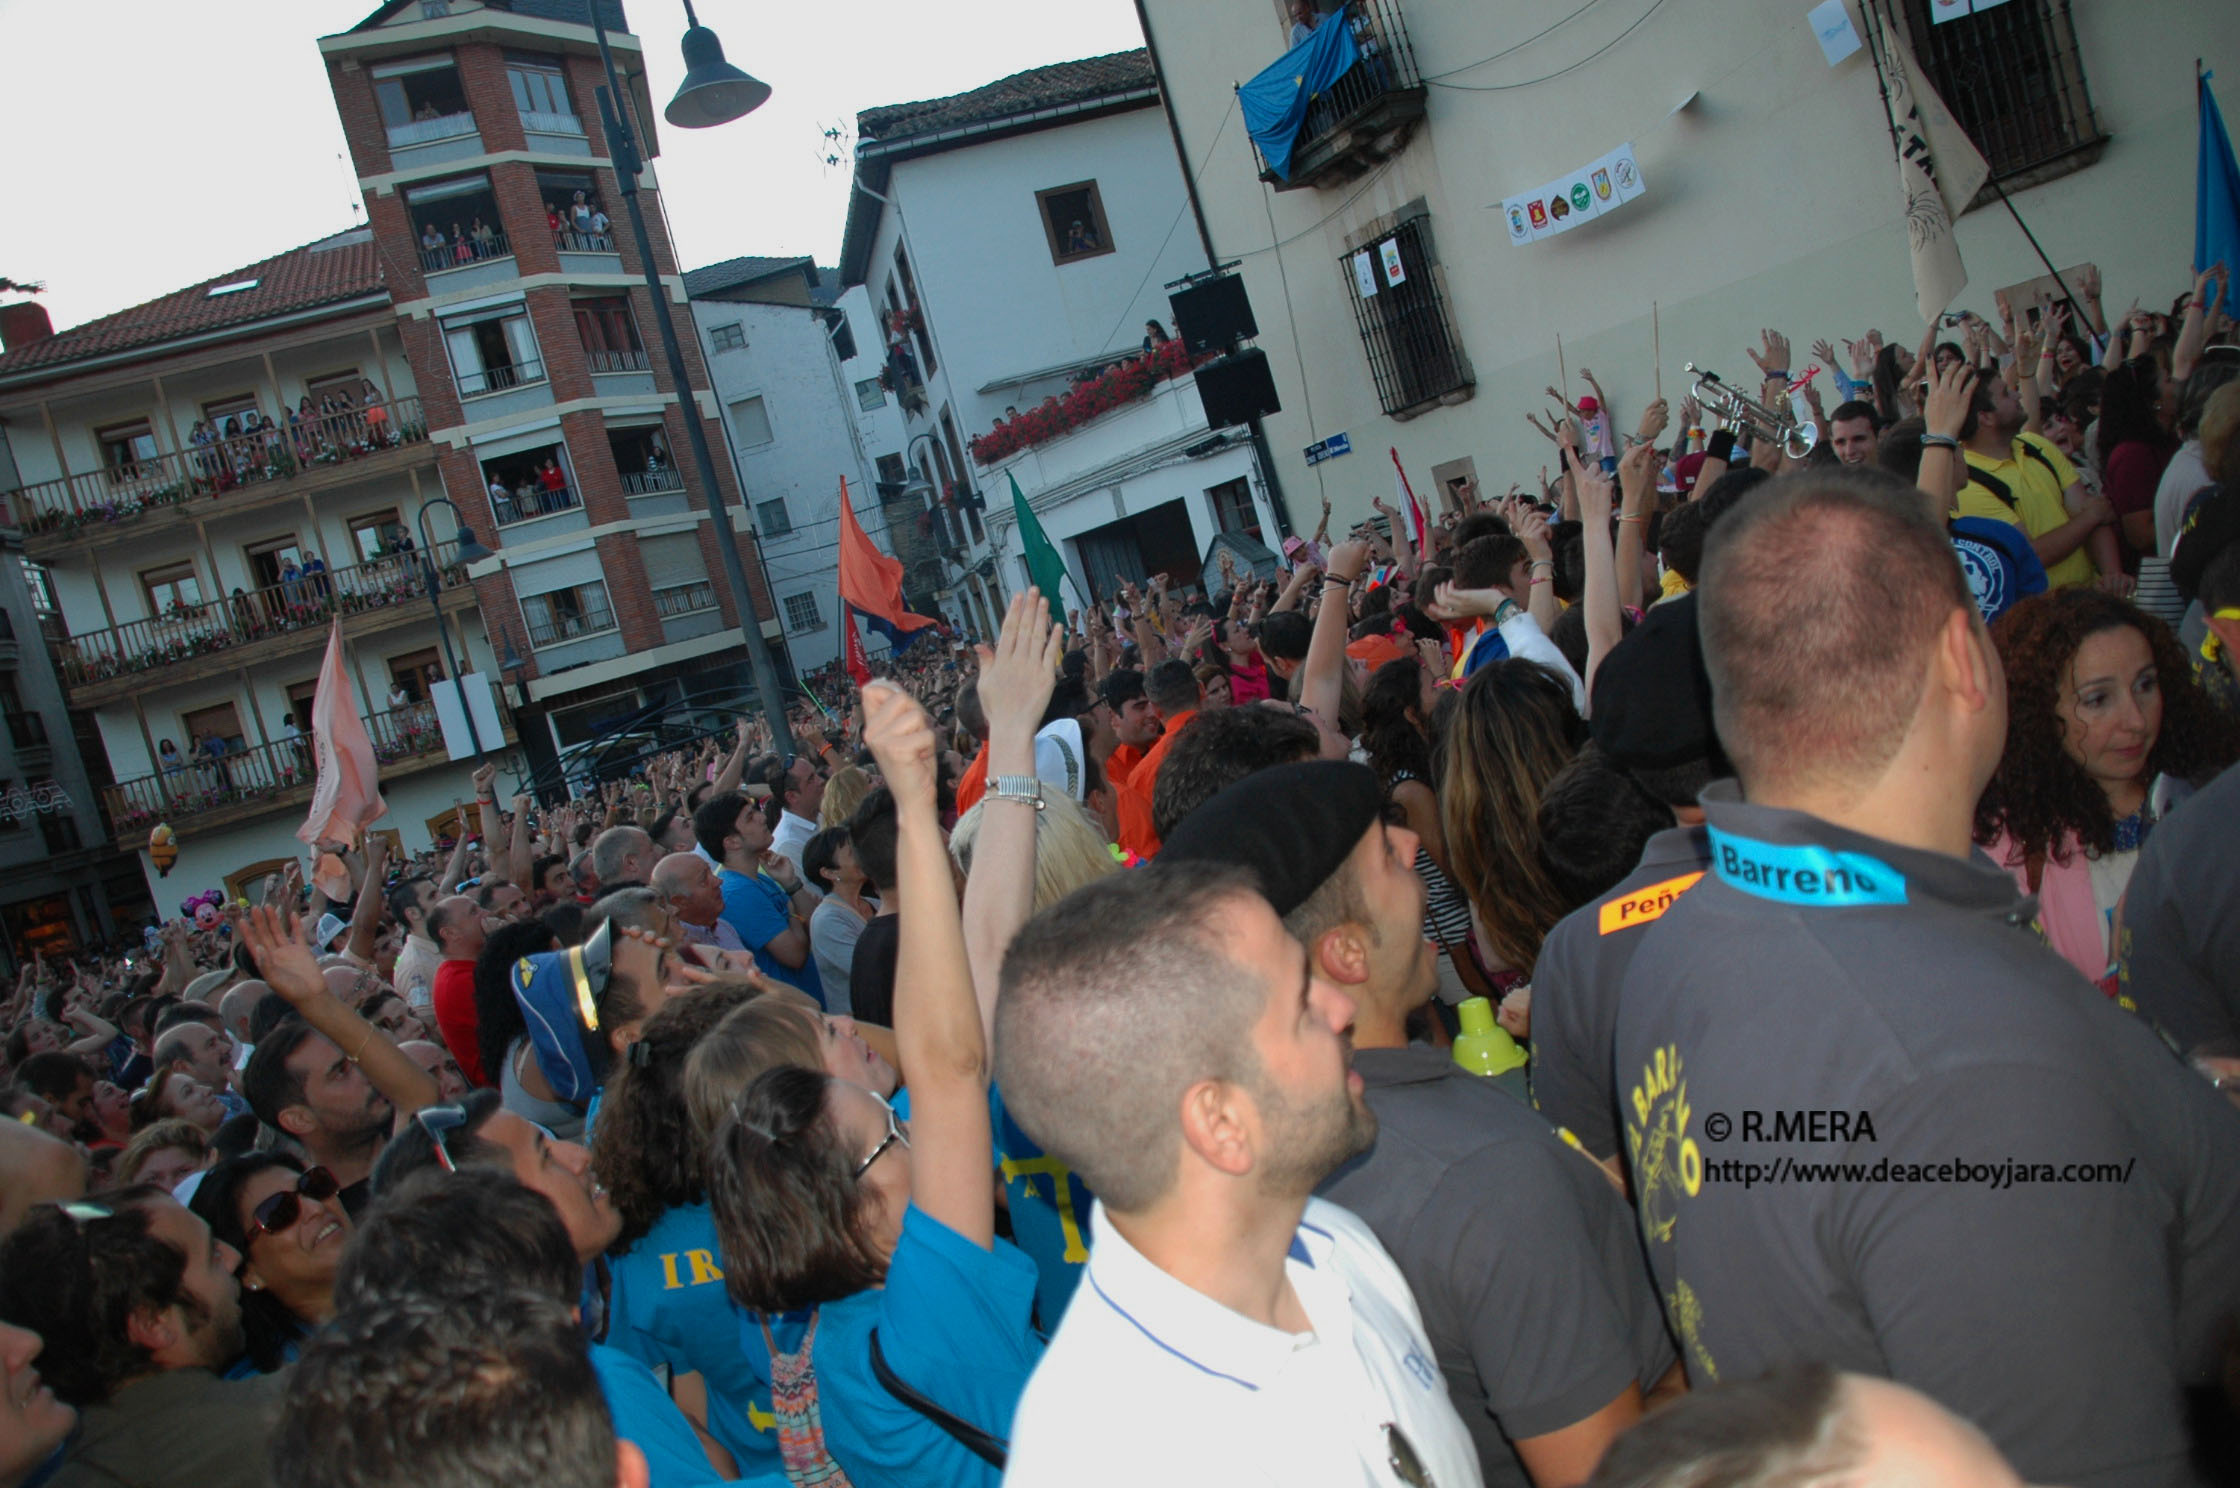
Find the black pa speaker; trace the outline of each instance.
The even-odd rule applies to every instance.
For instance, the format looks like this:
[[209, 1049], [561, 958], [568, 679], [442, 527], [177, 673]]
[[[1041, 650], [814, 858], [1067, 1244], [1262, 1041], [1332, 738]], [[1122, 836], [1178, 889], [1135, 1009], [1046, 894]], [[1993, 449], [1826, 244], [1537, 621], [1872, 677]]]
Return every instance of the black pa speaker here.
[[1281, 410], [1266, 353], [1256, 348], [1201, 365], [1194, 374], [1209, 426], [1218, 428], [1243, 423]]
[[1226, 350], [1237, 341], [1254, 337], [1258, 331], [1242, 278], [1231, 274], [1209, 279], [1169, 296], [1177, 336], [1193, 355]]

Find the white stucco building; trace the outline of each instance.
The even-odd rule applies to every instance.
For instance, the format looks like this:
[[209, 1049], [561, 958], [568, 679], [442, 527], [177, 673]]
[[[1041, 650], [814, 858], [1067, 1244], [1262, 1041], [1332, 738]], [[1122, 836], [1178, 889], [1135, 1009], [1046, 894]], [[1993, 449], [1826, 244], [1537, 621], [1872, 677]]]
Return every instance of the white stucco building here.
[[901, 545], [916, 588], [929, 588], [954, 625], [988, 635], [1025, 574], [1010, 505], [1013, 476], [1087, 595], [1065, 594], [1067, 607], [1111, 595], [1115, 574], [1139, 580], [1159, 570], [1188, 585], [1214, 535], [1225, 528], [1251, 529], [1275, 545], [1277, 524], [1243, 431], [1212, 431], [1187, 374], [1054, 435], [981, 463], [970, 446], [1009, 414], [1069, 393], [1076, 377], [1140, 354], [1148, 320], [1168, 321], [1167, 284], [1208, 267], [1147, 54], [1139, 50], [1032, 70], [950, 98], [877, 109], [859, 115], [856, 180], [840, 267], [842, 283], [869, 291], [887, 384], [902, 404], [910, 469], [930, 490], [939, 579], [926, 583]]

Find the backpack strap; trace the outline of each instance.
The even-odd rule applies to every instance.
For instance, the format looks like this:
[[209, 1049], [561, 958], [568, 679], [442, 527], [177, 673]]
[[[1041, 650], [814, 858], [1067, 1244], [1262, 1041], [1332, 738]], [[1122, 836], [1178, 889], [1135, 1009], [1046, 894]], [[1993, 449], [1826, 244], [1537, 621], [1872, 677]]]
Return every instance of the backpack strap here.
[[2019, 438], [2015, 442], [2017, 446], [2026, 452], [2059, 480], [2060, 473], [2044, 450], [2033, 441]]
[[876, 1328], [870, 1333], [870, 1358], [874, 1375], [882, 1386], [899, 1401], [929, 1420], [974, 1455], [999, 1470], [1006, 1466], [1008, 1441], [990, 1434], [952, 1414], [908, 1385], [895, 1374], [883, 1355]]
[[1982, 487], [1993, 495], [2011, 511], [2019, 511], [2010, 486], [2001, 479], [1971, 465], [1967, 471], [1969, 481]]

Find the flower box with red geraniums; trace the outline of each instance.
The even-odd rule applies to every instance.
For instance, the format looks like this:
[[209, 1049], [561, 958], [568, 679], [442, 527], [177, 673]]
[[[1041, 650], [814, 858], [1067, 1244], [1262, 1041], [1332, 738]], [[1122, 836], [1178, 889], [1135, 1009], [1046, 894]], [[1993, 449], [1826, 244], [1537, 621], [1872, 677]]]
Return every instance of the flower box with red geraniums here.
[[1120, 406], [1148, 397], [1160, 383], [1190, 374], [1201, 359], [1192, 358], [1181, 341], [1169, 339], [1152, 352], [1140, 354], [1019, 415], [970, 440], [970, 452], [977, 465], [989, 466], [1017, 451], [1055, 439]]

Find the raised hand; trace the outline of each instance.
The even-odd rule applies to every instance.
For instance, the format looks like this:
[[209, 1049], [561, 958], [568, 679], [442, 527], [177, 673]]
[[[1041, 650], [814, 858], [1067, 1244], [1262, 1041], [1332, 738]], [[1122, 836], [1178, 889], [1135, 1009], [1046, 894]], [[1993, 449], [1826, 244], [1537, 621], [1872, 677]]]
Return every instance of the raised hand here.
[[1761, 331], [1762, 350], [1745, 348], [1747, 353], [1763, 374], [1769, 378], [1776, 372], [1786, 372], [1791, 369], [1790, 344], [1787, 338], [1778, 331], [1768, 328]]
[[863, 689], [866, 741], [900, 810], [932, 811], [935, 804], [938, 749], [932, 725], [923, 707], [909, 693], [889, 681], [875, 680]]
[[1669, 424], [1669, 407], [1666, 399], [1658, 398], [1649, 403], [1644, 410], [1636, 431], [1636, 438], [1642, 445], [1652, 444]]
[[260, 905], [234, 916], [239, 934], [247, 946], [263, 980], [295, 1008], [328, 995], [317, 959], [302, 923], [291, 907]]
[[1057, 667], [1062, 651], [1062, 634], [1050, 623], [1048, 602], [1032, 587], [1012, 597], [995, 647], [978, 647], [979, 675], [977, 689], [992, 732], [1004, 727], [1024, 730], [1031, 736], [1054, 691]]
[[1833, 345], [1825, 339], [1818, 339], [1813, 343], [1812, 354], [1819, 363], [1832, 368], [1839, 365]]
[[2095, 266], [2087, 265], [2079, 269], [2075, 277], [2075, 286], [2077, 293], [2087, 300], [2098, 300], [2102, 292], [2102, 280], [2099, 272]]

